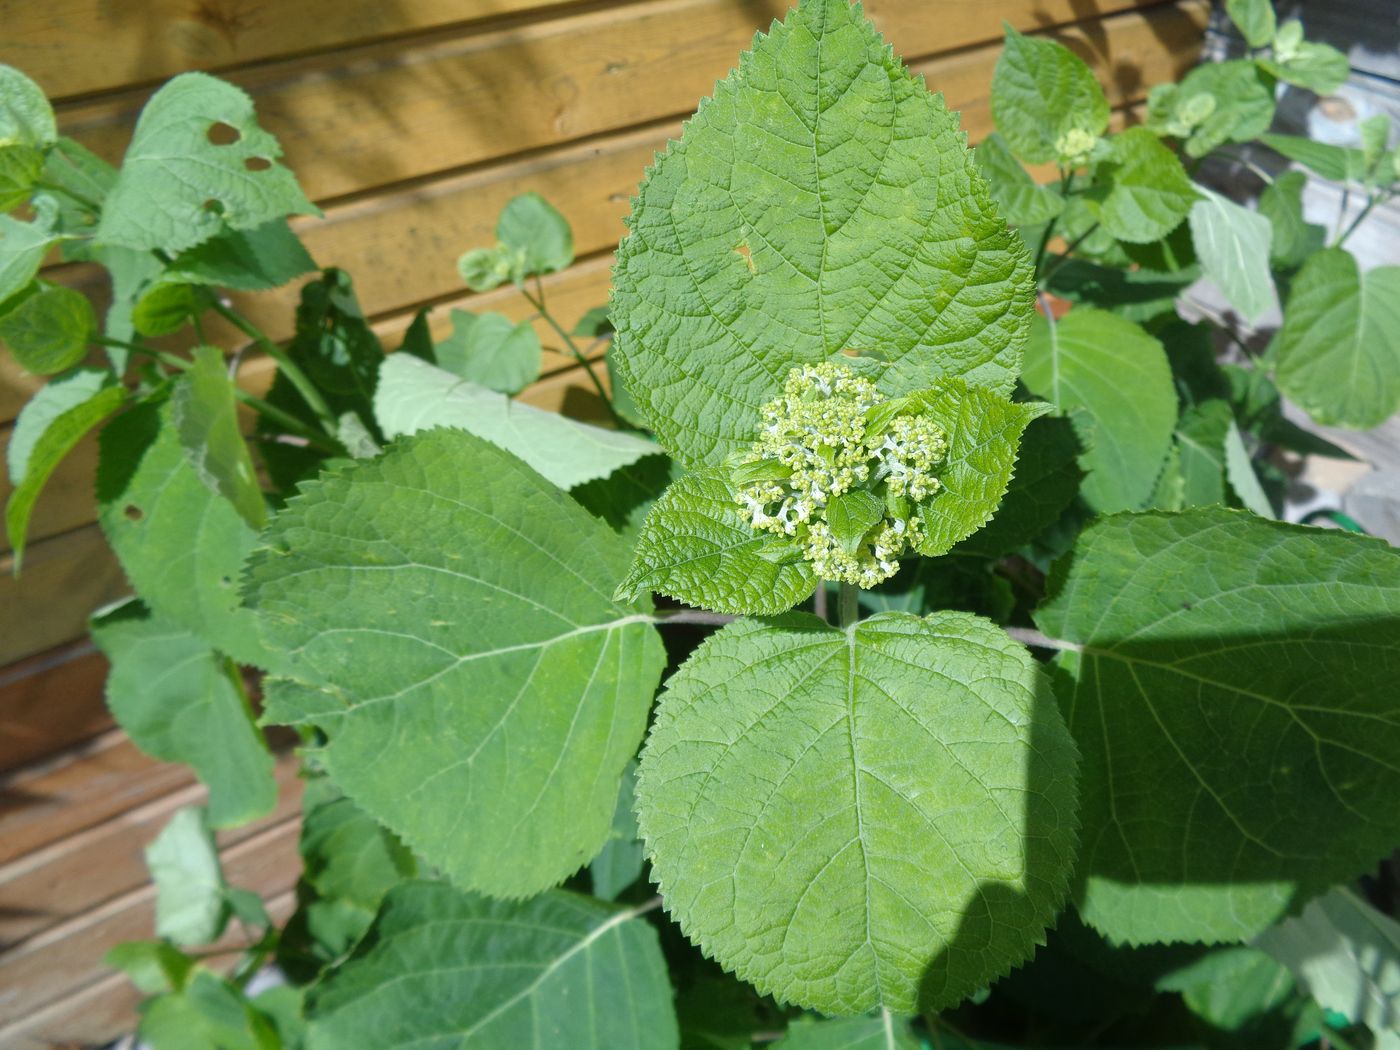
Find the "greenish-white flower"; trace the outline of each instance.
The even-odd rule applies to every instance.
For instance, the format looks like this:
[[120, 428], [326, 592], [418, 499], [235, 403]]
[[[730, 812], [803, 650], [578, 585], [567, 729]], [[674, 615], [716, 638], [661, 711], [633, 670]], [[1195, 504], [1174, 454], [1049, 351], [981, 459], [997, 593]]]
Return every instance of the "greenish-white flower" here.
[[898, 557], [924, 537], [919, 507], [942, 488], [935, 471], [947, 455], [947, 436], [934, 420], [906, 411], [907, 402], [886, 399], [873, 384], [843, 365], [831, 362], [792, 369], [780, 395], [762, 408], [760, 436], [734, 467], [737, 496], [754, 529], [794, 538], [820, 578], [871, 587], [899, 571]]

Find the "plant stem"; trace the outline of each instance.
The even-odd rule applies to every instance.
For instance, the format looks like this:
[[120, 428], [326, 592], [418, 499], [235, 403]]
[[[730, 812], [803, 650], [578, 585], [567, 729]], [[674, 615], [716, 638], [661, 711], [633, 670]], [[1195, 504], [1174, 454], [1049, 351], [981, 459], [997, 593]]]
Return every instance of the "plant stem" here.
[[1083, 647], [1077, 643], [1059, 640], [1050, 638], [1036, 629], [1008, 626], [1003, 628], [1011, 638], [1028, 646], [1063, 651], [1081, 652]]
[[1042, 291], [1037, 291], [1037, 298], [1040, 308], [1049, 328], [1052, 338], [1054, 337], [1056, 326], [1056, 321], [1051, 304], [1046, 294]]
[[102, 204], [63, 187], [43, 180], [34, 183], [35, 188], [64, 195], [74, 202], [96, 214], [101, 214]]
[[542, 281], [536, 275], [536, 294], [532, 295], [527, 287], [521, 285], [520, 290], [546, 323], [552, 328], [565, 344], [578, 364], [586, 371], [605, 407], [614, 421], [620, 428], [632, 429], [618, 414], [614, 408], [611, 399], [589, 360], [578, 347], [568, 332], [564, 329], [547, 309]]
[[1338, 214], [1334, 229], [1334, 239], [1338, 244], [1344, 224], [1349, 203], [1350, 195], [1350, 185], [1344, 185], [1342, 191]]
[[1374, 195], [1369, 197], [1364, 207], [1355, 219], [1338, 238], [1332, 247], [1341, 248], [1350, 236], [1361, 224], [1379, 201], [1379, 197]]
[[113, 347], [121, 349], [151, 357], [170, 367], [180, 371], [186, 371], [193, 367], [191, 363], [185, 359], [168, 352], [153, 349], [137, 344], [101, 335], [93, 335], [90, 340], [99, 345]]
[[335, 428], [335, 416], [319, 391], [301, 369], [292, 361], [283, 348], [240, 314], [216, 299], [211, 305], [214, 310], [250, 338], [266, 353], [275, 360], [280, 368], [320, 420], [326, 435], [334, 440]]
[[859, 609], [859, 589], [856, 585], [843, 582], [840, 586], [838, 605], [840, 627], [844, 629], [853, 628], [860, 618]]
[[829, 622], [828, 595], [825, 581], [819, 581], [813, 596], [813, 612], [818, 617]]
[[1062, 265], [1069, 260], [1075, 250], [1090, 236], [1098, 229], [1100, 224], [1096, 221], [1082, 233], [1067, 245], [1065, 249], [1045, 271], [1039, 279], [1039, 285], [1042, 289], [1047, 287], [1049, 279]]
[[711, 625], [720, 626], [736, 621], [738, 617], [733, 615], [709, 612], [701, 610], [685, 609], [659, 611], [653, 618], [654, 623], [669, 623]]
[[[1048, 221], [1036, 253], [1034, 271], [1036, 275], [1040, 273], [1042, 263], [1050, 241], [1055, 231], [1058, 215]], [[1061, 175], [1060, 192], [1062, 196], [1068, 196], [1072, 187], [1074, 175], [1073, 171], [1061, 169]]]

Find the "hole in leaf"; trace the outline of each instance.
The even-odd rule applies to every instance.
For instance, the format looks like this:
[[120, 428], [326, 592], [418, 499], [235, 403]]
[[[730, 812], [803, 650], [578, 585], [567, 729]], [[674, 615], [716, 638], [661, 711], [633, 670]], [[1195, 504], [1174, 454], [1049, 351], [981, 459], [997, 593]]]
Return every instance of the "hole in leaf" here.
[[253, 156], [245, 159], [244, 164], [245, 169], [249, 171], [261, 171], [269, 169], [273, 164], [268, 158], [257, 156]]
[[222, 202], [212, 198], [205, 201], [202, 206], [205, 211], [218, 215], [224, 214], [224, 206]]
[[140, 508], [133, 504], [128, 504], [123, 511], [125, 517], [130, 521], [136, 522], [144, 519], [144, 513]]
[[237, 143], [241, 137], [241, 132], [235, 127], [221, 121], [213, 124], [208, 128], [207, 135], [208, 141], [212, 144], [222, 146]]

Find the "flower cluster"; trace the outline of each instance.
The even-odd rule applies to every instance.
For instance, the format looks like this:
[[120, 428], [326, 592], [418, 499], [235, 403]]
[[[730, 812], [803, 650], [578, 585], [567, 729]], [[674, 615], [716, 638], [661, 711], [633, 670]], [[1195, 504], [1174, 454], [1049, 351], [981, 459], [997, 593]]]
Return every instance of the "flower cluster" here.
[[791, 370], [781, 395], [763, 407], [760, 437], [734, 468], [738, 499], [755, 529], [795, 538], [818, 576], [870, 588], [899, 571], [898, 556], [924, 538], [918, 507], [942, 487], [934, 472], [947, 452], [944, 430], [925, 416], [900, 413], [901, 404], [888, 401], [873, 384], [839, 363], [825, 363]]

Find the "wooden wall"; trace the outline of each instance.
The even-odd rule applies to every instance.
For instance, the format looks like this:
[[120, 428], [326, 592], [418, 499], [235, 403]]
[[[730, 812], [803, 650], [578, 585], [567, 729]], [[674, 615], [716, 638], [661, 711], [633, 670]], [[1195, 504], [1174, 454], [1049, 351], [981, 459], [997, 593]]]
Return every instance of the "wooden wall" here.
[[[535, 189], [556, 204], [573, 224], [579, 261], [545, 282], [549, 300], [567, 320], [605, 301], [612, 249], [643, 169], [761, 28], [784, 13], [788, 0], [305, 0], [271, 3], [248, 0], [0, 0], [0, 60], [25, 70], [55, 99], [62, 129], [111, 160], [119, 160], [141, 105], [164, 79], [188, 68], [216, 72], [246, 88], [324, 218], [296, 224], [317, 261], [351, 271], [368, 315], [391, 345], [419, 307], [437, 304], [440, 333], [450, 304], [526, 316], [528, 308], [512, 290], [466, 295], [453, 265], [463, 249], [492, 243], [495, 216], [512, 195]], [[94, 442], [88, 441], [63, 465], [37, 506], [23, 576], [15, 579], [0, 545], [0, 767], [5, 793], [0, 816], [0, 1046], [103, 1040], [131, 1023], [132, 992], [100, 965], [101, 950], [118, 940], [151, 935], [151, 901], [140, 853], [172, 810], [201, 794], [184, 770], [147, 761], [110, 724], [101, 705], [102, 661], [82, 636], [88, 613], [127, 588], [93, 521]], [[1177, 76], [1197, 60], [1207, 0], [867, 0], [866, 9], [908, 63], [958, 111], [974, 143], [990, 130], [988, 90], [1004, 18], [1024, 31], [1047, 32], [1079, 51], [1105, 81], [1120, 121], [1129, 120], [1151, 84]], [[283, 801], [274, 816], [226, 837], [231, 880], [261, 891], [285, 912], [296, 876], [296, 783], [292, 761], [285, 759]], [[556, 353], [527, 401], [585, 415], [597, 409], [576, 371]], [[295, 287], [243, 297], [240, 306], [276, 338], [290, 334]], [[14, 417], [37, 382], [0, 354], [0, 441], [8, 442]], [[104, 298], [102, 276], [87, 265], [55, 265], [44, 276]], [[251, 389], [268, 380], [267, 362], [251, 357], [242, 370]], [[240, 345], [233, 332], [216, 328], [210, 335], [231, 349]]]

